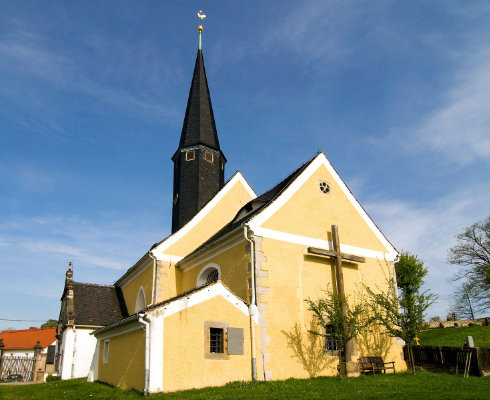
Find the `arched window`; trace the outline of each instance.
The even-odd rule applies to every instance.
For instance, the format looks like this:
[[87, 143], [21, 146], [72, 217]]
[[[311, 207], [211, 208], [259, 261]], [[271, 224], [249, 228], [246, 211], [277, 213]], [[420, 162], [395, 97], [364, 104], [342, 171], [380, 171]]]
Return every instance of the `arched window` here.
[[136, 300], [135, 307], [135, 313], [140, 311], [144, 309], [146, 307], [146, 303], [145, 294], [143, 287], [140, 287]]
[[219, 265], [212, 263], [207, 265], [203, 268], [199, 274], [197, 279], [196, 286], [200, 286], [214, 282], [218, 281], [220, 278], [221, 274]]

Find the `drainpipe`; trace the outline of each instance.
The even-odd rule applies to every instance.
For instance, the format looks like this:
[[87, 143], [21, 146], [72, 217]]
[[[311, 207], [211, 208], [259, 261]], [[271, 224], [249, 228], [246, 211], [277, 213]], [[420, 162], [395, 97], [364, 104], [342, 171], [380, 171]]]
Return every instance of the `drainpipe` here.
[[157, 287], [156, 278], [157, 258], [153, 255], [152, 250], [148, 251], [149, 256], [153, 259], [153, 284], [152, 293], [151, 304], [153, 304], [155, 303], [156, 291], [156, 285]]
[[144, 328], [145, 332], [145, 367], [144, 390], [144, 394], [146, 397], [149, 393], [149, 374], [150, 352], [150, 322], [147, 318], [146, 313], [142, 312], [138, 314], [138, 322], [142, 324]]
[[244, 225], [244, 236], [246, 240], [250, 243], [250, 252], [251, 274], [251, 299], [249, 307], [250, 328], [251, 348], [251, 358], [252, 374], [252, 378], [255, 382], [257, 380], [256, 357], [255, 334], [254, 318], [257, 313], [256, 300], [255, 270], [255, 244], [253, 238], [253, 232], [248, 230], [250, 228], [246, 225]]

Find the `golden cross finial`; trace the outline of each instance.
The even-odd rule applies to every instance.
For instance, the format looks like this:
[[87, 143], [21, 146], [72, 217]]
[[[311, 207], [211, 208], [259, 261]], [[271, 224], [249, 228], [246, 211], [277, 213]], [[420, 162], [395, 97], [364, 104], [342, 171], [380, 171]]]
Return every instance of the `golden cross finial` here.
[[[197, 28], [199, 32], [199, 50], [201, 50], [201, 34], [203, 30], [203, 26], [200, 24]], [[202, 21], [207, 16], [201, 11], [203, 10], [199, 10], [199, 11], [197, 14], [198, 18]]]

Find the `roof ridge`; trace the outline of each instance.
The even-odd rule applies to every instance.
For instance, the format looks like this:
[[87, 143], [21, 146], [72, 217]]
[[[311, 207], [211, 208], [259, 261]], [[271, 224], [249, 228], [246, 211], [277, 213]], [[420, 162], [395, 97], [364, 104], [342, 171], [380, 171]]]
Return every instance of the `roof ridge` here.
[[113, 288], [116, 286], [114, 285], [103, 284], [89, 283], [83, 282], [73, 281], [74, 284], [87, 285], [91, 286], [106, 287]]

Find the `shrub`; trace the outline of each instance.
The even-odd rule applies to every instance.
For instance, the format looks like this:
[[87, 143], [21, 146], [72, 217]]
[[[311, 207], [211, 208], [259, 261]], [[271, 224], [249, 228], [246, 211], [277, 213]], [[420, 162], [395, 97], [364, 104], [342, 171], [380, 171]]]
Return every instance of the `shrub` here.
[[444, 328], [445, 327], [443, 323], [441, 321], [439, 324], [439, 328]]
[[46, 377], [46, 382], [49, 382], [61, 380], [61, 376], [55, 375], [51, 375], [51, 374]]

